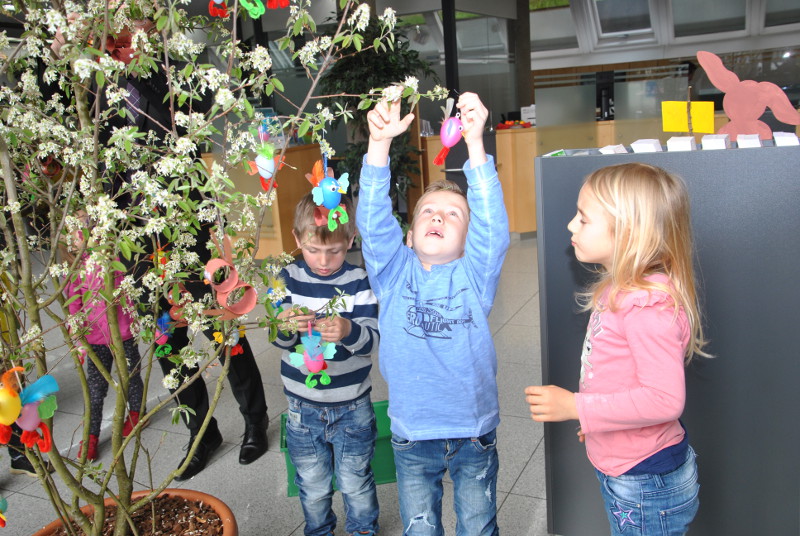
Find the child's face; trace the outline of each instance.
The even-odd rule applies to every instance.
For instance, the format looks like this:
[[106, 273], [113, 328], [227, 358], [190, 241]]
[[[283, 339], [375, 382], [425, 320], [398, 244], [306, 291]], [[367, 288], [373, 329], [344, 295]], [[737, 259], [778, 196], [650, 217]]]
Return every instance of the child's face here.
[[576, 258], [581, 262], [599, 264], [603, 265], [606, 269], [610, 269], [613, 261], [614, 247], [614, 237], [609, 215], [597, 199], [592, 190], [588, 186], [584, 186], [580, 191], [577, 204], [577, 215], [568, 223], [568, 229], [572, 234], [572, 245], [575, 251]]
[[469, 211], [466, 199], [462, 195], [448, 191], [438, 191], [425, 194], [421, 200], [412, 226], [407, 235], [407, 245], [413, 248], [425, 269], [429, 270], [432, 265], [446, 264], [463, 256], [469, 220]]
[[345, 260], [346, 254], [353, 242], [353, 238], [350, 238], [349, 242], [341, 241], [337, 242], [321, 243], [318, 237], [315, 236], [302, 240], [295, 234], [297, 245], [302, 251], [304, 259], [313, 273], [319, 276], [326, 277], [334, 274], [341, 268]]

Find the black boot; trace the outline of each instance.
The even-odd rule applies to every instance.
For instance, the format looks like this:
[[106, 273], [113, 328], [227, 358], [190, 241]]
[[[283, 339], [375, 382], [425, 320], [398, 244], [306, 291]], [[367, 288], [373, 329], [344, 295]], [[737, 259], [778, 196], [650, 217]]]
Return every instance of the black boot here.
[[[215, 425], [213, 429], [209, 426], [204, 436], [198, 445], [196, 450], [187, 468], [179, 475], [175, 477], [175, 481], [184, 481], [190, 479], [203, 470], [214, 451], [220, 447], [223, 441], [221, 434]], [[187, 449], [190, 448], [195, 438], [195, 434], [191, 434]], [[186, 459], [185, 457], [178, 466], [183, 465]]]
[[268, 416], [264, 418], [261, 422], [246, 425], [239, 457], [239, 464], [246, 465], [252, 463], [264, 454], [268, 449], [267, 430], [269, 422]]

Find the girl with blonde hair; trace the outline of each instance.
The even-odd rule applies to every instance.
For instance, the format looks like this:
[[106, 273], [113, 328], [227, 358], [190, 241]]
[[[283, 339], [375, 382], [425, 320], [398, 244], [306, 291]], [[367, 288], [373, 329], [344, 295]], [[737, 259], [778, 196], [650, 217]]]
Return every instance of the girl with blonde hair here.
[[599, 266], [597, 281], [577, 297], [584, 310], [591, 313], [581, 359], [579, 393], [574, 393], [556, 386], [532, 386], [525, 389], [533, 420], [540, 422], [579, 420], [578, 439], [586, 444], [588, 458], [596, 469], [612, 534], [674, 535], [685, 534], [697, 511], [699, 486], [694, 452], [688, 442], [687, 430], [679, 420], [685, 405], [684, 365], [695, 355], [706, 356], [693, 268], [689, 197], [683, 181], [659, 168], [641, 163], [630, 163], [601, 168], [588, 176], [579, 194], [576, 215], [568, 225], [578, 261]]

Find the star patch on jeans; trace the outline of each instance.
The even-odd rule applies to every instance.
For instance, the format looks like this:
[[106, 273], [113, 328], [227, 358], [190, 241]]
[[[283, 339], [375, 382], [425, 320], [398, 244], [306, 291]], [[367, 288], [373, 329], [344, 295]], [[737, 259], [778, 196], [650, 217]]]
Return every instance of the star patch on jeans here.
[[628, 526], [639, 528], [639, 526], [633, 521], [632, 516], [633, 509], [624, 509], [619, 503], [615, 501], [614, 506], [610, 510], [616, 519], [619, 527], [620, 531], [622, 531]]

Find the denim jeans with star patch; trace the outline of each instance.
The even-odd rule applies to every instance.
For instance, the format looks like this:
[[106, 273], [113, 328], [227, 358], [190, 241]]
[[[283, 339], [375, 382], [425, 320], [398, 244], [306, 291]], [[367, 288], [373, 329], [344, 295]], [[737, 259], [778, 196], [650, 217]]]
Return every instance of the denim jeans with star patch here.
[[699, 505], [699, 488], [694, 450], [689, 446], [685, 462], [674, 470], [659, 474], [623, 475], [616, 477], [611, 477], [597, 470], [598, 477], [612, 536], [677, 536], [686, 534], [689, 525], [696, 515]]

